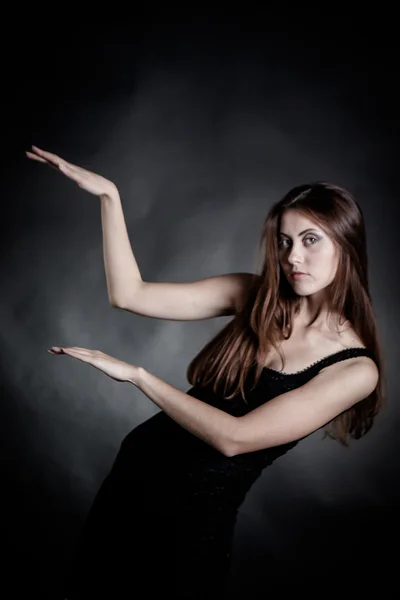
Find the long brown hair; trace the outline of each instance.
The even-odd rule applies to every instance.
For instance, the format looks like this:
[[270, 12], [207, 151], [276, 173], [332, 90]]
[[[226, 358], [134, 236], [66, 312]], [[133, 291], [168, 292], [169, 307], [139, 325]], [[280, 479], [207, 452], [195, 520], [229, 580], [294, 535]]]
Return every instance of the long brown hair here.
[[292, 333], [293, 317], [300, 308], [301, 297], [296, 294], [288, 282], [279, 262], [278, 237], [283, 211], [294, 209], [315, 222], [328, 234], [339, 249], [339, 259], [335, 277], [328, 287], [328, 314], [348, 320], [364, 344], [375, 356], [380, 375], [376, 388], [370, 395], [333, 419], [325, 428], [326, 435], [348, 447], [348, 438], [359, 439], [371, 429], [375, 418], [385, 404], [386, 396], [386, 382], [383, 353], [369, 291], [367, 246], [364, 219], [360, 206], [348, 191], [325, 181], [295, 187], [271, 208], [264, 222], [259, 243], [259, 253], [264, 247], [264, 261], [259, 275], [255, 274], [252, 286], [245, 302], [237, 311], [233, 319], [196, 355], [187, 368], [187, 378], [191, 385], [212, 385], [213, 391], [228, 400], [239, 394], [247, 402], [244, 387], [249, 372], [254, 366], [253, 390], [264, 368], [258, 358], [267, 355], [269, 349], [273, 346], [280, 356], [284, 367], [285, 361], [278, 344], [283, 339], [288, 339]]

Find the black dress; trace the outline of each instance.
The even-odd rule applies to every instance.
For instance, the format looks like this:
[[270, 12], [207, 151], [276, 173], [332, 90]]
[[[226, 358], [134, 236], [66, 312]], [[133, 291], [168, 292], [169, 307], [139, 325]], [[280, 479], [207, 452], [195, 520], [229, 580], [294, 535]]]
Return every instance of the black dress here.
[[[162, 411], [138, 426], [125, 437], [110, 472], [104, 481], [95, 499], [86, 521], [72, 571], [67, 577], [67, 600], [108, 598], [114, 600], [152, 597], [157, 593], [169, 598], [224, 598], [229, 576], [231, 549], [238, 510], [250, 489], [266, 467], [296, 445], [300, 440], [275, 447], [230, 457], [225, 456], [181, 427]], [[194, 386], [186, 393], [236, 416], [243, 415], [278, 395], [303, 385], [325, 367], [337, 362], [362, 355], [376, 359], [367, 348], [350, 348], [332, 354], [293, 374], [287, 374], [265, 367], [255, 389], [246, 393], [247, 405], [242, 399], [221, 402], [209, 389]]]

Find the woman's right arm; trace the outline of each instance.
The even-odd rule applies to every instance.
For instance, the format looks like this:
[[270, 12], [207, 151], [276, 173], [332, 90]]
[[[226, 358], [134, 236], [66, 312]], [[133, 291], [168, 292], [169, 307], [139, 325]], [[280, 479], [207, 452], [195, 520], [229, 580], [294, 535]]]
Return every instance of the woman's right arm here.
[[222, 316], [234, 315], [245, 301], [256, 275], [244, 272], [218, 275], [191, 282], [143, 282], [129, 239], [119, 194], [115, 192], [112, 196], [101, 196], [101, 213], [103, 233], [103, 251], [108, 293], [111, 306], [135, 313], [142, 316], [171, 320], [200, 320]]
[[101, 215], [103, 238], [103, 253], [108, 295], [111, 306], [122, 308], [122, 304], [127, 296], [133, 293], [143, 281], [135, 258], [132, 249], [129, 239], [119, 193], [115, 190], [114, 192], [108, 195], [101, 195]]
[[28, 157], [56, 168], [78, 183], [79, 187], [99, 197], [101, 201], [101, 216], [103, 236], [103, 252], [108, 295], [111, 306], [149, 317], [173, 320], [197, 320], [236, 314], [245, 301], [254, 279], [260, 277], [251, 273], [232, 273], [214, 276], [195, 281], [178, 283], [144, 282], [132, 250], [127, 230], [119, 193], [115, 184], [101, 176], [69, 163], [58, 156], [34, 147], [34, 152], [27, 152]]
[[109, 299], [111, 306], [132, 312], [142, 316], [171, 320], [200, 320], [222, 316], [234, 315], [245, 300], [251, 285], [256, 275], [249, 273], [232, 273], [214, 276], [196, 281], [175, 283], [163, 282], [143, 282], [129, 239], [120, 199], [118, 193], [110, 197], [106, 196], [101, 198], [101, 214], [102, 220], [104, 261]]
[[167, 282], [144, 282], [140, 280], [130, 287], [127, 285], [124, 298], [112, 305], [143, 316], [171, 320], [200, 320], [236, 314], [243, 305], [256, 275], [249, 273], [230, 273], [210, 277], [195, 281], [171, 283]]

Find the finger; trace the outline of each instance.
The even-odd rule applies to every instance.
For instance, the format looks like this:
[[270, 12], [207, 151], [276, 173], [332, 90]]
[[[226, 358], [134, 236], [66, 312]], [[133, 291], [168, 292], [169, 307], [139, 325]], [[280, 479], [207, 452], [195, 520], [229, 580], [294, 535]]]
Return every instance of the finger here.
[[38, 156], [33, 153], [26, 151], [26, 155], [30, 158], [39, 162], [45, 163], [49, 162], [45, 160], [45, 159]]
[[41, 149], [36, 146], [32, 145], [31, 147], [34, 152], [47, 160], [50, 160], [56, 162], [64, 160], [59, 156], [55, 154]]
[[35, 155], [38, 156], [43, 159], [51, 165], [55, 165], [58, 169], [60, 165], [61, 164], [65, 164], [68, 162], [63, 159], [57, 155], [43, 150], [37, 147], [32, 145], [32, 151], [33, 149]]
[[79, 351], [72, 348], [59, 348], [55, 347], [52, 349], [47, 351], [54, 355], [66, 355], [77, 360], [88, 363], [93, 364], [95, 357], [88, 352]]
[[88, 172], [84, 169], [67, 161], [56, 154], [45, 151], [35, 146], [32, 146], [32, 149], [42, 158], [54, 164], [60, 169], [61, 165], [67, 166], [70, 171], [76, 171], [83, 174]]
[[91, 350], [89, 349], [77, 347], [62, 347], [54, 346], [48, 351], [52, 351], [56, 353], [74, 353], [83, 355], [88, 356], [93, 355], [96, 351]]
[[26, 155], [31, 159], [35, 161], [40, 162], [44, 164], [47, 164], [49, 167], [58, 171], [59, 170], [59, 166], [52, 163], [28, 151], [26, 151]]
[[54, 346], [49, 349], [48, 348], [48, 352], [55, 354], [58, 354], [67, 353], [68, 349], [67, 348], [63, 348], [55, 346]]

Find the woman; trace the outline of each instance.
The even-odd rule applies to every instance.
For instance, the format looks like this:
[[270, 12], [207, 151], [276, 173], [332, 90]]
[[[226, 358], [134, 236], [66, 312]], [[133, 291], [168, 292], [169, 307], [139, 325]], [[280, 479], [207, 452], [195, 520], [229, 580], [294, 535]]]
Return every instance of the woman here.
[[58, 169], [81, 187], [100, 198], [107, 285], [110, 305], [145, 316], [164, 319], [193, 320], [232, 315], [233, 319], [202, 350], [188, 366], [187, 377], [192, 387], [185, 394], [137, 365], [130, 365], [96, 350], [73, 347], [52, 347], [51, 354], [64, 354], [90, 364], [116, 380], [134, 384], [162, 410], [133, 430], [123, 441], [111, 471], [103, 483], [89, 513], [69, 583], [68, 598], [131, 598], [159, 592], [177, 598], [222, 598], [226, 592], [229, 578], [230, 552], [238, 510], [254, 482], [273, 461], [320, 428], [344, 445], [367, 434], [383, 405], [386, 392], [382, 353], [369, 291], [365, 229], [361, 208], [348, 191], [324, 181], [296, 187], [270, 209], [265, 221], [260, 242], [265, 252], [260, 274], [234, 273], [181, 284], [143, 282], [130, 245], [118, 190], [112, 182], [33, 146], [27, 157]]

